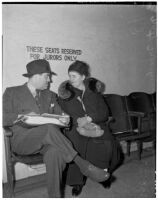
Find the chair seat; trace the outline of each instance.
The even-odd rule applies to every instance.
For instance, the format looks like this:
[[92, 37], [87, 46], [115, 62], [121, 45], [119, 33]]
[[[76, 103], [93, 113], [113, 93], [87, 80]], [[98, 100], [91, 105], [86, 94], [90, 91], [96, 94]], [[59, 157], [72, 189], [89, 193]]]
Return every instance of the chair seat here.
[[147, 132], [142, 134], [138, 134], [138, 132], [136, 131], [132, 131], [134, 132], [127, 132], [117, 133], [113, 135], [119, 140], [129, 140], [127, 141], [132, 140], [136, 140], [149, 137], [151, 135], [150, 132]]
[[36, 164], [40, 164], [43, 163], [43, 158], [42, 154], [39, 153], [31, 155], [20, 155], [13, 153], [12, 156], [13, 161], [16, 162], [20, 162], [26, 164], [32, 165]]

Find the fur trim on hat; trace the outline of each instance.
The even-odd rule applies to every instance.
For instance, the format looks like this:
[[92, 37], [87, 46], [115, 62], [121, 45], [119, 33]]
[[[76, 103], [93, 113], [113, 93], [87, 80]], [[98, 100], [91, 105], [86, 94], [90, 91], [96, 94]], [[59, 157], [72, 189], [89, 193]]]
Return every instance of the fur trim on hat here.
[[[75, 95], [71, 85], [67, 79], [66, 81], [62, 82], [59, 87], [58, 90], [58, 94], [61, 99], [67, 100], [74, 97], [74, 95]], [[105, 89], [105, 84], [102, 82], [92, 77], [90, 79], [89, 77], [86, 81], [86, 84], [88, 88], [94, 92], [99, 93], [103, 93]]]

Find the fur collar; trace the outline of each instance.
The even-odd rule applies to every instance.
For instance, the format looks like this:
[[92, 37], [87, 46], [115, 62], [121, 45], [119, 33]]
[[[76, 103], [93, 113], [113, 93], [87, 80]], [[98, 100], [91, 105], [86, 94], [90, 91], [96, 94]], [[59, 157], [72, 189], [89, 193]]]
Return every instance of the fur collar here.
[[[66, 81], [62, 82], [59, 87], [58, 90], [58, 94], [61, 99], [67, 100], [71, 99], [75, 96], [75, 92], [73, 88], [73, 87], [67, 79]], [[103, 93], [105, 90], [105, 84], [102, 82], [92, 77], [91, 77], [86, 80], [86, 87], [92, 91], [96, 93]]]

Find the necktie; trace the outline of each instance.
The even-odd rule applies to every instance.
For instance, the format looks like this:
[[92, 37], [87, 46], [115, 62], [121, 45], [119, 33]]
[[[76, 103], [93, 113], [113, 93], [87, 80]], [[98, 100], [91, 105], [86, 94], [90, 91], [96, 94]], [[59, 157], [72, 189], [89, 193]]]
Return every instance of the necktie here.
[[37, 106], [40, 108], [40, 91], [38, 90], [36, 90], [36, 93], [35, 98]]

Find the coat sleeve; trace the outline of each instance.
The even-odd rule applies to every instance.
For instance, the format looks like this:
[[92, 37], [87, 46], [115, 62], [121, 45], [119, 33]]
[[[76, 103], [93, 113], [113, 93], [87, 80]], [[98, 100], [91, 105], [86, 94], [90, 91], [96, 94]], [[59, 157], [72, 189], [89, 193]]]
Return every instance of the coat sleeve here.
[[18, 115], [18, 112], [16, 112], [13, 106], [13, 101], [14, 95], [12, 90], [10, 89], [12, 88], [7, 88], [4, 93], [3, 96], [3, 126], [12, 126], [14, 121], [15, 121]]
[[98, 94], [97, 94], [88, 102], [87, 100], [86, 107], [87, 115], [91, 117], [93, 122], [96, 123], [104, 122], [108, 120], [109, 115], [109, 111], [107, 106], [104, 100], [102, 95]]

